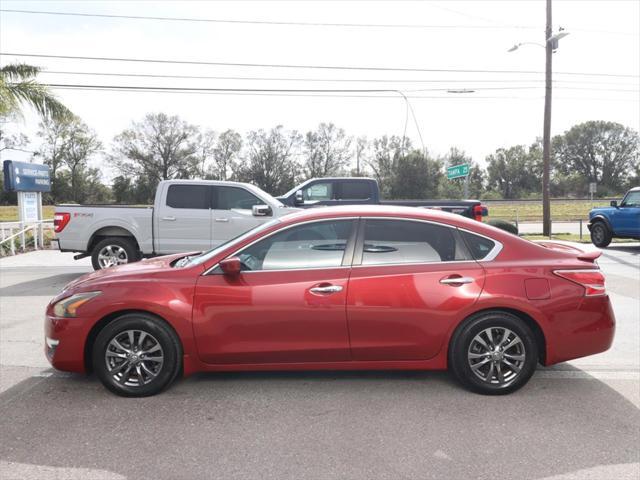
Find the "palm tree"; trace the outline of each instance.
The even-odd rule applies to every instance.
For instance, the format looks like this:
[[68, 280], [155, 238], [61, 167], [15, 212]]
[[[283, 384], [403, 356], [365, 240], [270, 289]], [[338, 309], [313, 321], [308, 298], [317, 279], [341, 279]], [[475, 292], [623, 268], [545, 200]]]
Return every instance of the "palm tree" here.
[[20, 112], [20, 107], [24, 104], [31, 105], [41, 116], [57, 119], [69, 118], [73, 116], [70, 110], [61, 103], [51, 92], [47, 86], [37, 82], [35, 78], [41, 69], [38, 67], [25, 64], [11, 64], [0, 68], [0, 117]]

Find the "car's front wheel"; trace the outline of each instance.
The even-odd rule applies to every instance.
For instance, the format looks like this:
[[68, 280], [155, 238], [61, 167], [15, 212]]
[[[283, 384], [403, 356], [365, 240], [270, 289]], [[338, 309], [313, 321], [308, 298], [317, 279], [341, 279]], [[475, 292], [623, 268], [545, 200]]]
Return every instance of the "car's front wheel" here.
[[158, 318], [144, 313], [134, 313], [124, 315], [109, 323], [98, 335], [94, 344], [92, 360], [95, 372], [106, 388], [121, 396], [134, 397], [150, 396], [160, 392], [171, 384], [181, 370], [181, 349], [179, 340], [171, 328]]
[[592, 243], [596, 246], [600, 248], [605, 248], [611, 243], [612, 237], [611, 231], [609, 229], [606, 224], [601, 221], [598, 221], [592, 225], [590, 233]]
[[538, 350], [533, 332], [521, 319], [507, 312], [486, 312], [470, 317], [455, 333], [450, 346], [449, 365], [456, 378], [467, 388], [478, 393], [490, 395], [507, 394], [519, 389], [526, 384], [534, 372], [538, 361]]

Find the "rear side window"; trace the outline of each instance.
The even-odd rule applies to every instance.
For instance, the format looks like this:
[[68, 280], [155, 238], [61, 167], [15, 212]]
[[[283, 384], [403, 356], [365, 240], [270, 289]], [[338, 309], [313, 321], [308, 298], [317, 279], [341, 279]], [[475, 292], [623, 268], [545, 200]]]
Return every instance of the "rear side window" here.
[[365, 226], [364, 243], [362, 255], [362, 265], [417, 263], [426, 263], [448, 261], [461, 261], [471, 259], [456, 229], [441, 225], [422, 222], [398, 220], [367, 220]]
[[483, 237], [464, 231], [459, 231], [463, 238], [474, 259], [479, 260], [484, 259], [495, 247], [495, 242], [485, 237]]
[[344, 200], [365, 200], [370, 198], [370, 186], [368, 182], [340, 182], [340, 192], [339, 199]]
[[174, 208], [187, 209], [210, 209], [210, 202], [211, 190], [209, 186], [205, 185], [170, 185], [168, 189], [166, 202], [167, 206]]
[[255, 205], [263, 204], [264, 202], [260, 200], [254, 195], [242, 188], [234, 187], [227, 187], [221, 186], [215, 188], [217, 195], [217, 200], [215, 208], [219, 210], [240, 209], [250, 209]]

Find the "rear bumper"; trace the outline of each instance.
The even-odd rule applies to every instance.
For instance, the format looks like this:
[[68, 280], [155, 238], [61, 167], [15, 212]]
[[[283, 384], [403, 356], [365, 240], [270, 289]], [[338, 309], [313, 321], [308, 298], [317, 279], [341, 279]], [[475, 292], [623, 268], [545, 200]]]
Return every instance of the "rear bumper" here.
[[45, 355], [52, 366], [59, 370], [75, 372], [85, 372], [84, 349], [85, 343], [88, 333], [87, 322], [80, 318], [62, 318], [46, 315], [45, 320]]
[[551, 333], [547, 339], [547, 352], [545, 366], [603, 352], [611, 347], [615, 333], [615, 318], [608, 295], [584, 297], [578, 309], [561, 313], [554, 315], [550, 322]]

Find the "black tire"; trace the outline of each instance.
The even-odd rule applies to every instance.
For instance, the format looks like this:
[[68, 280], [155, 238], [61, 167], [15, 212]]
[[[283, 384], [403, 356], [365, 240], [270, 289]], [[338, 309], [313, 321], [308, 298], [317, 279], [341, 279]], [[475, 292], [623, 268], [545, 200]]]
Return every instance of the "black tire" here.
[[[117, 395], [128, 397], [143, 397], [157, 394], [169, 386], [182, 370], [182, 349], [178, 338], [174, 331], [163, 321], [151, 315], [143, 313], [131, 313], [122, 316], [111, 322], [99, 332], [93, 347], [92, 358], [94, 371], [105, 387]], [[134, 352], [131, 344], [125, 341], [131, 331], [134, 331], [134, 347], [142, 336], [141, 332], [145, 333], [143, 344], [145, 348], [156, 351], [145, 356], [146, 360], [136, 358], [144, 348], [139, 348]], [[137, 355], [121, 361], [120, 357], [112, 359], [111, 353], [121, 354], [111, 341], [115, 339], [123, 347]], [[117, 369], [126, 361], [132, 367], [124, 380], [122, 371], [127, 370], [127, 366]], [[147, 374], [142, 364], [152, 371], [156, 375]], [[143, 377], [142, 381], [137, 380], [140, 371]], [[160, 351], [156, 350], [156, 345], [161, 347]], [[162, 363], [156, 360], [161, 357]], [[107, 362], [117, 362], [110, 365]], [[107, 349], [110, 353], [107, 358]]]
[[[109, 267], [101, 265], [100, 254], [104, 249], [111, 247], [111, 251], [122, 253], [126, 258], [123, 263], [131, 263], [139, 260], [139, 255], [134, 243], [134, 242], [126, 237], [108, 237], [98, 242], [93, 248], [91, 254], [92, 265], [94, 270], [98, 270]], [[122, 259], [124, 257], [120, 256], [118, 258]]]
[[605, 223], [601, 221], [597, 221], [591, 226], [590, 235], [592, 243], [596, 246], [600, 248], [605, 248], [611, 243], [612, 237], [612, 233], [608, 227]]
[[[513, 392], [525, 385], [534, 373], [538, 362], [538, 350], [534, 334], [525, 322], [516, 316], [509, 313], [498, 311], [488, 311], [470, 317], [458, 328], [451, 341], [449, 352], [449, 365], [453, 374], [462, 385], [473, 392], [488, 395], [501, 395]], [[486, 343], [491, 347], [497, 347], [500, 342], [497, 338], [507, 331], [512, 332], [505, 341], [505, 346], [509, 346], [518, 336], [520, 343], [495, 353], [500, 358], [494, 362], [492, 355], [484, 352], [479, 342], [475, 340], [480, 334], [481, 340], [486, 338], [487, 329], [495, 335], [495, 344]], [[521, 369], [516, 372], [517, 367], [513, 369], [503, 364], [502, 358]], [[498, 367], [502, 373], [505, 381], [501, 383], [497, 374]], [[516, 361], [511, 358], [516, 354], [519, 358], [524, 353], [523, 361]], [[475, 372], [471, 365], [472, 361], [475, 366], [484, 362]], [[479, 357], [471, 360], [470, 354]], [[513, 376], [506, 377], [507, 371]], [[490, 380], [482, 379], [482, 375]]]

